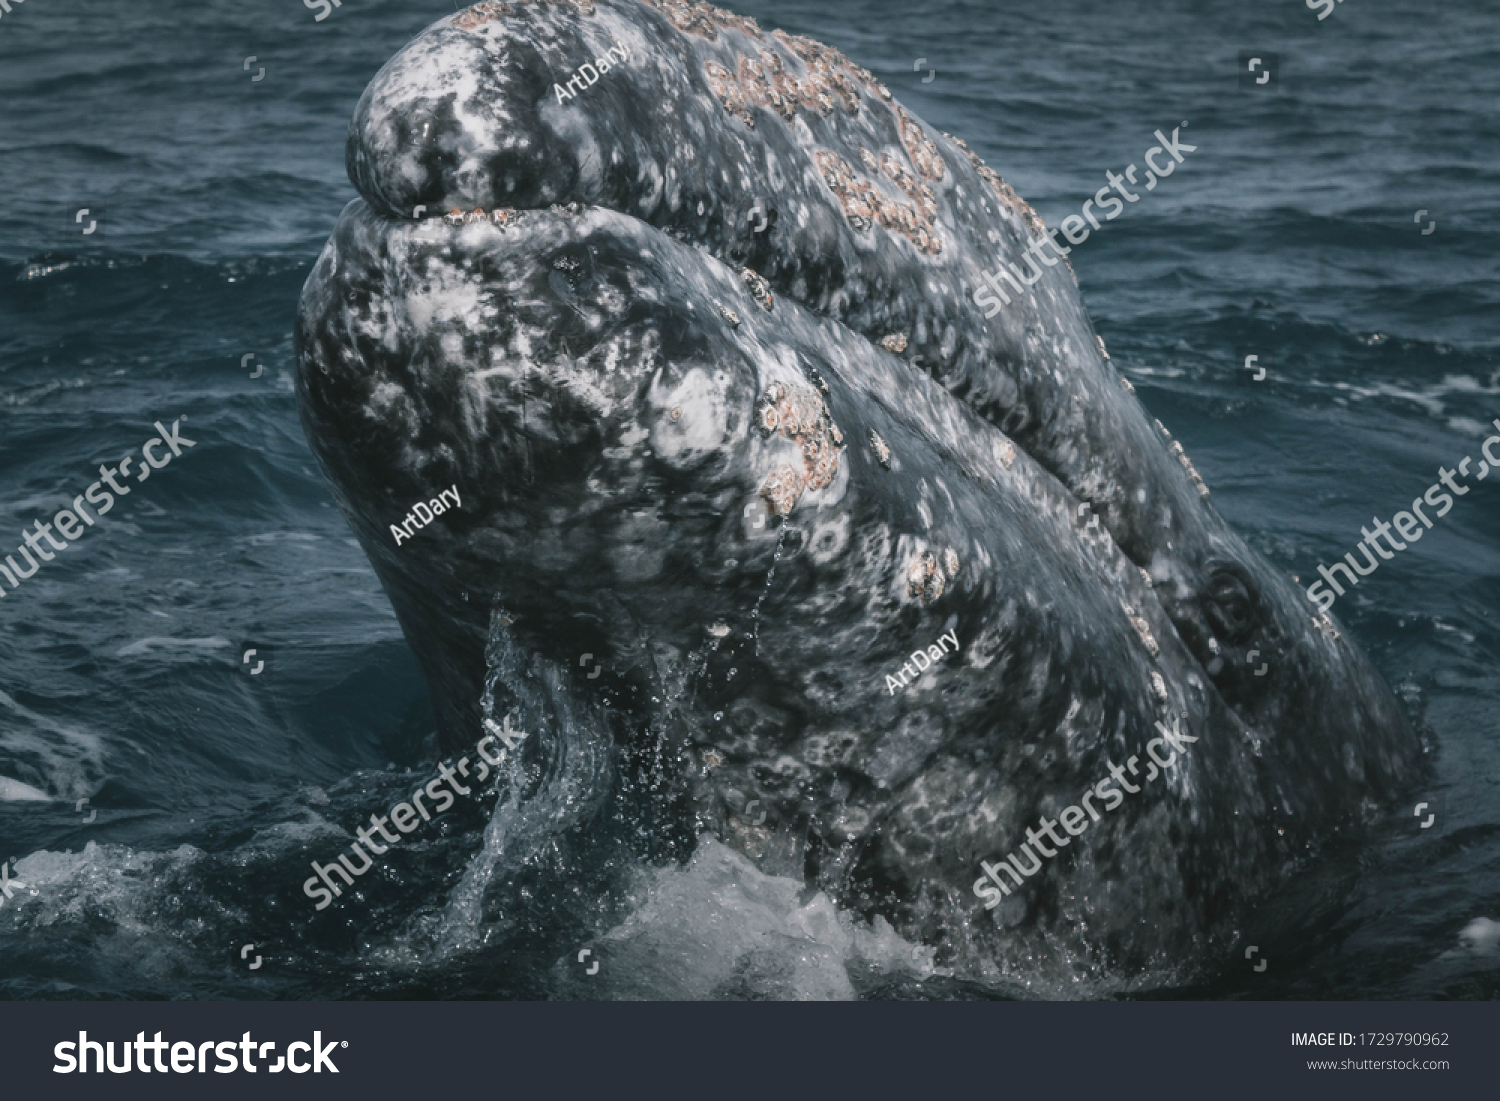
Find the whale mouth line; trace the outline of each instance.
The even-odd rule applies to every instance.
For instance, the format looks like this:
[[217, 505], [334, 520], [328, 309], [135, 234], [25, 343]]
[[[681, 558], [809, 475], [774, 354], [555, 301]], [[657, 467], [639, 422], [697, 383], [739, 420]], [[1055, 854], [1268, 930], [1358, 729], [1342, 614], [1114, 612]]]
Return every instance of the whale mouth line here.
[[[1157, 636], [1168, 625], [1182, 652], [1211, 687], [1215, 680], [1158, 598], [1145, 562], [1132, 558], [1105, 522], [1095, 515], [1084, 517], [1093, 504], [1030, 448], [958, 396], [927, 370], [901, 356], [890, 345], [890, 337], [880, 341], [840, 318], [816, 309], [812, 304], [792, 299], [791, 304], [817, 323], [831, 326], [906, 367], [900, 374], [932, 400], [952, 402], [974, 431], [996, 441], [1013, 462], [1015, 452], [1025, 456], [1065, 503], [1065, 511], [1078, 521], [1077, 535], [1100, 561], [1106, 573], [1112, 573], [1107, 561], [1116, 555], [1120, 563], [1139, 572], [1159, 614], [1149, 628], [1135, 609], [1122, 602], [1126, 618], [1153, 656], [1158, 644]], [[661, 228], [629, 212], [602, 205], [586, 205], [573, 201], [541, 207], [507, 207], [489, 211], [478, 208], [465, 212], [456, 207], [446, 213], [425, 215], [421, 224], [440, 220], [457, 231], [478, 224], [502, 232], [520, 227], [525, 215], [544, 214], [575, 218], [623, 219], [645, 234], [660, 235], [733, 273], [736, 267], [700, 241], [665, 233]], [[902, 395], [892, 395], [858, 375], [841, 375], [845, 384], [861, 393], [895, 419], [903, 412], [895, 403]], [[995, 484], [993, 473], [975, 469], [941, 437], [929, 441], [964, 477], [975, 477], [980, 484]], [[749, 269], [741, 268], [743, 292], [763, 308], [767, 308], [755, 289], [765, 281]], [[404, 222], [372, 207], [371, 213], [399, 224]], [[582, 356], [564, 348], [570, 362]], [[1217, 691], [1226, 710], [1236, 711]], [[1248, 725], [1236, 712], [1235, 719], [1243, 726]]]

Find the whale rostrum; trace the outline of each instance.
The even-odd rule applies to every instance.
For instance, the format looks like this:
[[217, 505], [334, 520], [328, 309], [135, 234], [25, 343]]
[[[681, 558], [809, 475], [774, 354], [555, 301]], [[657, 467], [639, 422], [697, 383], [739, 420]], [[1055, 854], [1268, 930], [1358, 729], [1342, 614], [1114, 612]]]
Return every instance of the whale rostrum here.
[[[1221, 519], [1191, 463], [1105, 357], [1064, 258], [989, 320], [971, 299], [987, 268], [1018, 259], [1047, 227], [972, 150], [909, 113], [870, 73], [827, 47], [707, 5], [629, 0], [483, 3], [431, 26], [385, 65], [358, 102], [346, 157], [357, 190], [305, 285], [297, 327], [299, 397], [308, 439], [389, 596], [429, 684], [442, 744], [470, 746], [479, 735], [494, 608], [517, 645], [573, 675], [577, 694], [609, 693], [609, 739], [663, 739], [671, 792], [728, 845], [830, 891], [845, 907], [884, 918], [974, 976], [1080, 965], [1120, 974], [1205, 956], [1295, 854], [1353, 824], [1412, 777], [1420, 746], [1409, 721], [1363, 653]], [[1157, 737], [1158, 723], [1194, 740], [1150, 789], [1102, 819], [988, 911], [973, 889], [982, 864], [1019, 848], [1029, 824], [1056, 814]], [[388, 528], [405, 510], [450, 488], [464, 501], [397, 545]], [[552, 88], [613, 47], [630, 58], [561, 103]], [[586, 652], [608, 673], [588, 679], [577, 663]]]

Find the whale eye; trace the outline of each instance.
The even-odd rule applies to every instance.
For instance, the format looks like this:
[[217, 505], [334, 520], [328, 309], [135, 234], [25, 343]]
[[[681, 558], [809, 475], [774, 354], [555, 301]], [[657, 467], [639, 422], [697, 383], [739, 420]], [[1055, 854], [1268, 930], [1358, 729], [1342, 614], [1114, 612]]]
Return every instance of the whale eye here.
[[1205, 611], [1218, 636], [1237, 642], [1250, 632], [1257, 618], [1257, 602], [1253, 594], [1253, 582], [1239, 570], [1231, 567], [1221, 567], [1212, 573], [1208, 585]]

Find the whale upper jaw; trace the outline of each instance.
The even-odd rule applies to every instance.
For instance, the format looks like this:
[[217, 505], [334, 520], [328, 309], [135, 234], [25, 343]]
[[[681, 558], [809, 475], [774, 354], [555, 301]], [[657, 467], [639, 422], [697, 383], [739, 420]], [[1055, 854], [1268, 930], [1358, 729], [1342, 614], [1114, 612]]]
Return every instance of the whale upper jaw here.
[[[840, 894], [976, 961], [1079, 955], [1114, 968], [1137, 969], [1225, 933], [1230, 916], [1300, 847], [1400, 787], [1417, 752], [1410, 725], [1364, 657], [1221, 521], [1189, 465], [1103, 357], [1066, 269], [1050, 268], [1016, 308], [987, 323], [965, 294], [993, 255], [1016, 256], [1039, 229], [1035, 215], [969, 152], [902, 111], [867, 73], [806, 41], [764, 35], [748, 21], [687, 4], [656, 11], [625, 1], [509, 10], [482, 6], [435, 25], [388, 64], [362, 97], [350, 132], [349, 169], [359, 191], [307, 282], [298, 324], [299, 394], [310, 441], [387, 590], [432, 688], [441, 732], [454, 747], [475, 740], [492, 606], [504, 606], [524, 644], [565, 668], [595, 654], [607, 675], [578, 691], [608, 690], [620, 711], [687, 744], [673, 787], [744, 851], [772, 860], [778, 837], [796, 835], [797, 867]], [[1042, 812], [1051, 816], [1145, 745], [1159, 720], [1179, 721], [1200, 739], [1150, 798], [1127, 806], [990, 915], [968, 891], [979, 863], [1011, 851]], [[453, 483], [466, 504], [398, 549], [385, 532], [392, 513]], [[610, 41], [631, 57], [561, 106], [550, 87]], [[888, 671], [948, 631], [962, 642], [956, 656], [891, 688]], [[747, 196], [774, 210], [761, 229], [743, 216]], [[751, 801], [768, 810], [775, 832], [741, 818]], [[1274, 655], [1262, 676], [1249, 651]]]

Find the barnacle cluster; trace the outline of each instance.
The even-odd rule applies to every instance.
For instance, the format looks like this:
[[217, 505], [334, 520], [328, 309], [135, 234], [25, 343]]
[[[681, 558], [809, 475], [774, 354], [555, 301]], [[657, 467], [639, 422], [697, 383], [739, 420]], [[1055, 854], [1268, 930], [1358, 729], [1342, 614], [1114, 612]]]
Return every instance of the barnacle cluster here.
[[907, 587], [909, 596], [919, 599], [924, 606], [936, 601], [959, 570], [958, 554], [951, 548], [945, 548], [940, 556], [925, 550], [920, 553], [907, 569]]
[[509, 4], [495, 0], [483, 0], [453, 17], [452, 25], [462, 30], [472, 30], [486, 23], [497, 20], [513, 10]]
[[1155, 420], [1156, 426], [1168, 442], [1168, 451], [1175, 456], [1183, 467], [1192, 483], [1203, 498], [1210, 496], [1210, 491], [1197, 472], [1190, 459], [1186, 454], [1181, 444], [1173, 439], [1170, 432], [1159, 420]]
[[1159, 655], [1159, 646], [1155, 639], [1145, 618], [1139, 614], [1133, 606], [1121, 600], [1121, 606], [1131, 624], [1137, 632], [1146, 648], [1153, 658]]
[[759, 274], [748, 268], [743, 268], [740, 273], [742, 280], [752, 296], [759, 305], [768, 312], [772, 310], [774, 301], [770, 291], [769, 283]]
[[944, 134], [965, 153], [978, 175], [987, 182], [999, 199], [1002, 205], [1020, 215], [1033, 234], [1040, 235], [1046, 232], [1045, 225], [1032, 207], [1028, 204], [995, 172], [991, 169], [972, 151], [964, 140]]
[[[487, 23], [496, 21], [515, 10], [512, 5], [502, 0], [484, 0], [453, 16], [452, 25], [462, 30], [473, 30]], [[591, 0], [565, 0], [586, 15], [594, 14], [594, 7]], [[515, 0], [517, 4], [530, 2], [542, 7], [547, 7], [550, 0]], [[564, 2], [564, 0], [553, 0], [553, 2]]]
[[905, 178], [924, 193], [915, 204], [904, 203], [888, 198], [839, 154], [825, 149], [816, 149], [814, 160], [827, 185], [836, 197], [849, 224], [857, 231], [864, 231], [877, 222], [888, 230], [905, 235], [921, 252], [931, 255], [941, 251], [941, 240], [929, 229], [935, 225], [936, 206], [928, 189], [912, 180], [908, 172]]
[[812, 388], [776, 382], [771, 384], [757, 402], [753, 423], [763, 437], [778, 435], [797, 444], [802, 454], [802, 471], [788, 465], [772, 473], [761, 486], [760, 494], [772, 515], [785, 516], [794, 507], [804, 488], [816, 490], [830, 485], [836, 476], [843, 440], [842, 431], [834, 424], [824, 396]]
[[519, 222], [522, 216], [515, 208], [507, 208], [486, 212], [479, 207], [467, 213], [457, 208], [453, 208], [443, 218], [447, 225], [455, 227], [482, 222], [486, 222], [501, 228], [512, 226]]
[[710, 4], [687, 2], [683, 0], [640, 0], [644, 4], [661, 12], [678, 30], [699, 36], [712, 41], [717, 39], [719, 28], [738, 30], [756, 39], [762, 39], [764, 36], [755, 20]]
[[945, 172], [945, 163], [935, 145], [927, 136], [920, 125], [902, 107], [898, 106], [894, 109], [897, 116], [901, 141], [917, 170], [926, 179], [941, 180]]

